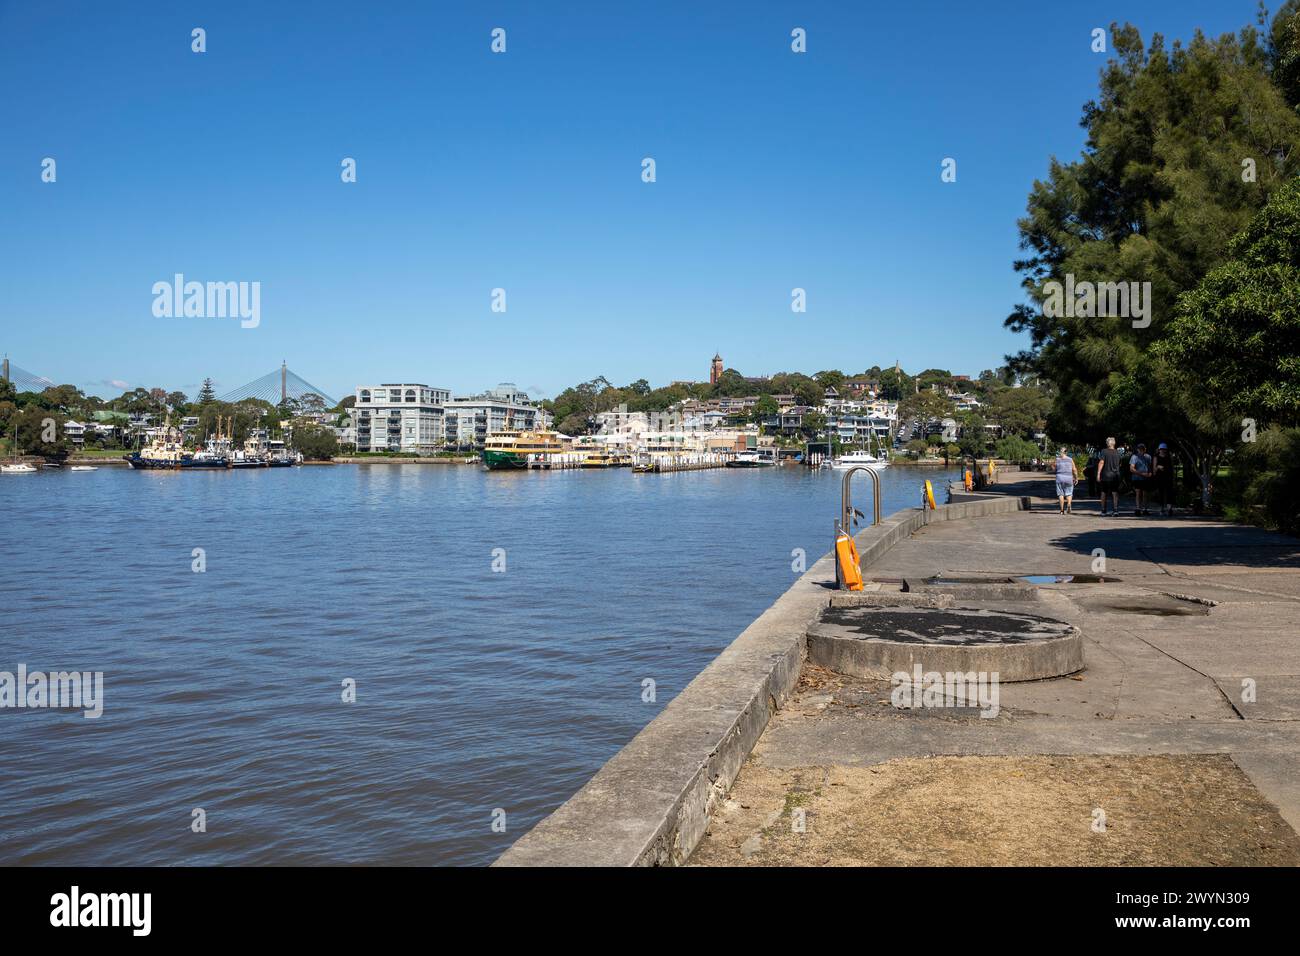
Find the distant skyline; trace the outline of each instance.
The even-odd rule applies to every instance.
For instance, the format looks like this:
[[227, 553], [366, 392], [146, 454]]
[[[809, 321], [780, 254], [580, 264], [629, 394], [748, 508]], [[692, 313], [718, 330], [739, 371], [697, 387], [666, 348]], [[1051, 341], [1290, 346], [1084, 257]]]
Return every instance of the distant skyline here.
[[[822, 3], [574, 4], [555, 12], [522, 1], [472, 6], [315, 4], [311, 7], [132, 5], [130, 15], [98, 3], [0, 5], [0, 210], [0, 285], [4, 289], [0, 350], [22, 369], [108, 398], [135, 385], [194, 393], [206, 376], [226, 393], [288, 362], [289, 368], [338, 398], [365, 382], [419, 381], [463, 395], [511, 381], [538, 398], [601, 374], [617, 384], [706, 379], [714, 351], [746, 375], [893, 366], [975, 375], [1027, 344], [1000, 324], [1020, 300], [1016, 220], [1052, 155], [1071, 160], [1084, 146], [1078, 120], [1107, 56], [1091, 52], [1091, 30], [1119, 21], [1172, 40], [1235, 31], [1255, 20], [1254, 0], [1160, 0], [1121, 7], [1086, 2], [938, 4], [919, 17], [912, 7]], [[260, 321], [155, 315], [153, 287], [179, 273], [198, 282], [259, 283]], [[792, 289], [806, 290], [807, 312], [791, 312]], [[492, 29], [506, 30], [506, 53], [491, 52]], [[807, 53], [791, 52], [794, 28], [806, 30]], [[944, 159], [956, 159], [956, 182], [940, 181]], [[191, 51], [193, 28], [205, 29], [206, 52]], [[505, 289], [506, 312], [492, 312], [493, 289]], [[356, 182], [341, 181], [344, 159], [356, 160]], [[654, 158], [656, 182], [641, 181], [644, 158]], [[42, 182], [44, 159], [55, 160], [56, 181]]]

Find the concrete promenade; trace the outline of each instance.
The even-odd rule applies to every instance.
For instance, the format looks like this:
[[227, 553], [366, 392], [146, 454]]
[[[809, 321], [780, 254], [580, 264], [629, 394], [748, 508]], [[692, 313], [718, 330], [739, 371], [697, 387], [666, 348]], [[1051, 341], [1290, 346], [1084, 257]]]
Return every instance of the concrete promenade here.
[[932, 524], [896, 542], [863, 568], [867, 577], [899, 578], [1094, 574], [1103, 551], [1106, 583], [1051, 583], [1028, 611], [1073, 623], [1083, 634], [1085, 670], [1054, 680], [1001, 684], [998, 714], [982, 717], [975, 709], [897, 708], [891, 701], [891, 683], [850, 678], [805, 662], [790, 698], [773, 715], [689, 860], [694, 865], [1015, 864], [1300, 864], [1300, 544], [1300, 540], [1209, 519], [1131, 515], [1100, 517], [1097, 502], [1077, 502], [1073, 516], [1058, 515], [1050, 479], [1033, 477], [994, 490], [1032, 498], [1032, 509]]

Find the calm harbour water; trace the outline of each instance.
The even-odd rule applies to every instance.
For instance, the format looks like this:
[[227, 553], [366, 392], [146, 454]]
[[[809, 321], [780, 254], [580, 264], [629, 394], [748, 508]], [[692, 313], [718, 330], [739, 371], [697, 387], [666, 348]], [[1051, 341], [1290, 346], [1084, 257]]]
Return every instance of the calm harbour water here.
[[[629, 471], [489, 473], [467, 466], [339, 466], [233, 472], [56, 472], [0, 477], [0, 671], [104, 671], [104, 715], [89, 721], [78, 711], [0, 709], [0, 858], [11, 864], [485, 864], [581, 786], [793, 581], [791, 549], [805, 548], [809, 565], [829, 548], [831, 524], [839, 508], [840, 474], [794, 467], [638, 476]], [[895, 467], [882, 472], [884, 514], [918, 503], [922, 480], [944, 481], [955, 472]], [[855, 478], [857, 506], [870, 515], [869, 481]], [[192, 810], [206, 811], [207, 832], [191, 832]], [[505, 809], [507, 832], [492, 832], [493, 809]], [[641, 702], [645, 677], [658, 685], [655, 703]], [[340, 700], [346, 678], [356, 680], [356, 703]], [[194, 548], [206, 551], [206, 572], [192, 571]], [[493, 550], [505, 549], [506, 572], [493, 573]]]

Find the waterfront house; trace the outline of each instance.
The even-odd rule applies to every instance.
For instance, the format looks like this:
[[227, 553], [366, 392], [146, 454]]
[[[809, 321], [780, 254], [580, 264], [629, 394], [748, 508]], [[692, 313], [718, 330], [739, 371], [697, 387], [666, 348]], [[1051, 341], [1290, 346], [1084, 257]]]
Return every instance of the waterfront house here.
[[802, 405], [795, 405], [783, 410], [780, 414], [779, 428], [786, 433], [793, 433], [802, 429], [804, 417], [816, 411], [812, 406]]
[[84, 437], [87, 425], [73, 420], [69, 420], [63, 424], [64, 435], [70, 440], [73, 445], [79, 448], [84, 444]]

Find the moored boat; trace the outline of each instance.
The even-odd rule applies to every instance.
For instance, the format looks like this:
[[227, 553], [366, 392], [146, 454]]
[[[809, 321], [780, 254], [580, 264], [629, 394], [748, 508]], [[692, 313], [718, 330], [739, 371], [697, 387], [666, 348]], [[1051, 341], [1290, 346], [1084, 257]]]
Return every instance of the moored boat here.
[[881, 459], [867, 452], [854, 452], [842, 455], [831, 462], [831, 466], [836, 469], [846, 469], [859, 466], [869, 467], [874, 470], [881, 470], [889, 465], [888, 459]]
[[749, 450], [738, 452], [732, 460], [727, 462], [727, 467], [740, 468], [749, 468], [770, 467], [775, 465], [775, 458], [770, 454], [763, 454], [768, 450]]
[[234, 449], [230, 461], [230, 467], [234, 469], [261, 468], [270, 466], [270, 453], [265, 429], [253, 429], [245, 440], [241, 449]]
[[134, 470], [177, 470], [197, 468], [227, 468], [226, 458], [212, 450], [210, 442], [207, 449], [192, 453], [184, 448], [179, 434], [167, 420], [150, 441], [139, 450], [123, 457]]
[[192, 458], [191, 454], [185, 451], [179, 438], [167, 422], [149, 442], [137, 451], [123, 457], [129, 464], [133, 470], [178, 470], [183, 467], [187, 467]]
[[495, 432], [488, 434], [481, 459], [488, 470], [510, 470], [527, 469], [531, 455], [534, 460], [569, 451], [559, 432], [549, 431], [525, 431]]
[[889, 465], [887, 454], [882, 445], [878, 445], [879, 456], [872, 453], [872, 445], [879, 442], [872, 440], [874, 433], [868, 439], [866, 447], [845, 453], [833, 459], [830, 463], [833, 468], [842, 470], [857, 467], [867, 467], [878, 472]]
[[269, 439], [266, 444], [267, 463], [269, 467], [290, 467], [301, 463], [303, 459], [301, 453], [288, 449], [284, 441], [280, 439]]
[[19, 460], [18, 433], [18, 426], [15, 420], [11, 451], [12, 457], [8, 463], [0, 464], [0, 473], [7, 474], [23, 474], [34, 473], [37, 469], [30, 464]]

